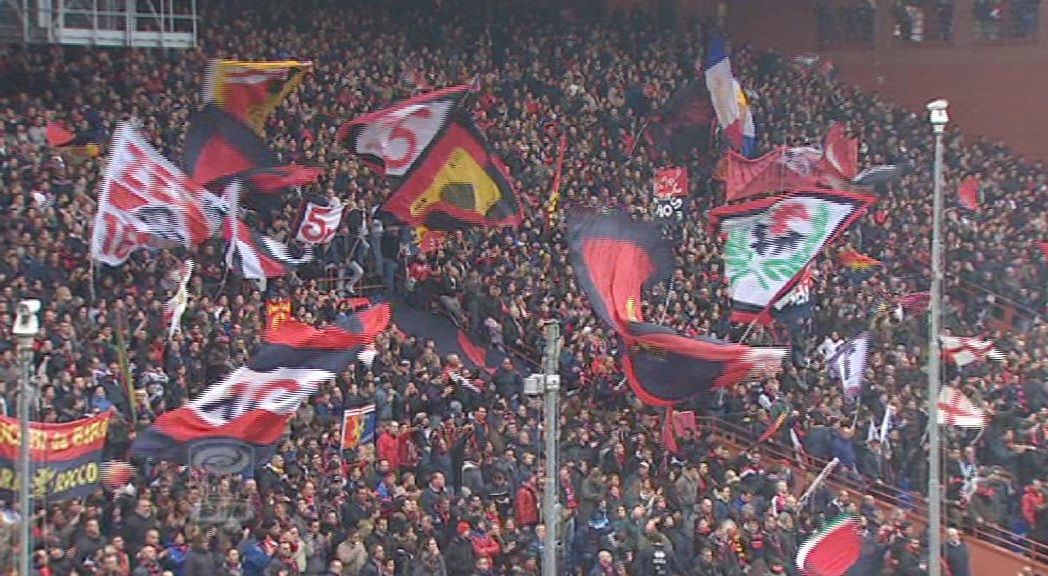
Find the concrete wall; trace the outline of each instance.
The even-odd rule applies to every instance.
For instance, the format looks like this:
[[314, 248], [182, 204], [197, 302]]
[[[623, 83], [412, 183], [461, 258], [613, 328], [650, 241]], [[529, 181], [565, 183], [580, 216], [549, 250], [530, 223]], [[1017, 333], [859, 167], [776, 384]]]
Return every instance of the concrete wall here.
[[[971, 136], [984, 136], [1005, 141], [1013, 150], [1038, 160], [1048, 160], [1048, 115], [1043, 112], [1048, 86], [1048, 20], [1042, 11], [1038, 40], [985, 43], [975, 40], [972, 16], [973, 0], [956, 0], [953, 43], [947, 45], [899, 43], [892, 38], [893, 19], [887, 2], [878, 2], [874, 47], [820, 50], [815, 15], [816, 0], [675, 0], [676, 10], [682, 22], [690, 16], [708, 16], [725, 9], [728, 29], [734, 43], [748, 42], [756, 46], [786, 53], [819, 52], [836, 63], [840, 79], [880, 93], [914, 111], [922, 112], [927, 101], [942, 97], [951, 101], [951, 121]], [[606, 9], [657, 9], [662, 0], [604, 0]]]

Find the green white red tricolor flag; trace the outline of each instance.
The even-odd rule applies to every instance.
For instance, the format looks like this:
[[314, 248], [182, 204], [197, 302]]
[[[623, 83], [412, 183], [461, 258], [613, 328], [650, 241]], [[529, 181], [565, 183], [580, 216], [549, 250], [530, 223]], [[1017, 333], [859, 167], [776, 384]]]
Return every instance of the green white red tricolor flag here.
[[800, 547], [796, 561], [797, 568], [807, 576], [843, 576], [859, 560], [862, 542], [858, 515], [844, 514], [832, 520], [818, 532], [812, 536]]

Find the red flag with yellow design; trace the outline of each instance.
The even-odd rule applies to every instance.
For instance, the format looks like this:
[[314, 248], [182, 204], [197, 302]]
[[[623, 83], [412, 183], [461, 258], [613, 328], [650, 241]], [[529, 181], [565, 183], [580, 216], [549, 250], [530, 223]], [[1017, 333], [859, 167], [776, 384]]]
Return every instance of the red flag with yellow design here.
[[312, 67], [312, 62], [289, 61], [250, 62], [226, 60], [212, 60], [209, 64], [204, 81], [203, 100], [207, 103], [214, 103], [246, 124], [257, 134], [263, 135], [266, 119], [302, 81], [305, 75]]
[[473, 226], [488, 227], [514, 226], [521, 223], [523, 216], [519, 203], [502, 162], [488, 151], [479, 134], [467, 120], [455, 119], [417, 167], [409, 173], [400, 188], [390, 196], [382, 209], [407, 224], [435, 231], [449, 231], [465, 229]]
[[290, 298], [286, 297], [267, 301], [265, 309], [268, 328], [270, 331], [275, 330], [279, 327], [281, 323], [291, 318], [292, 310], [292, 303]]

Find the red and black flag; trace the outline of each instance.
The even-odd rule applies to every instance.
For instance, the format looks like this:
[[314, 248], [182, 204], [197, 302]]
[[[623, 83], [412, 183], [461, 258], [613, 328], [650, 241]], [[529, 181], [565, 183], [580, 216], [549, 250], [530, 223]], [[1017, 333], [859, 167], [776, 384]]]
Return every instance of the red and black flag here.
[[490, 152], [481, 135], [457, 106], [470, 87], [460, 86], [421, 96], [351, 121], [339, 130], [339, 141], [388, 176], [400, 178], [400, 184], [383, 206], [383, 210], [409, 226], [439, 231], [462, 230], [473, 226], [490, 227], [515, 226], [522, 221], [523, 215], [503, 162]]
[[700, 147], [709, 143], [713, 123], [715, 116], [708, 92], [703, 83], [692, 81], [678, 89], [665, 104], [652, 118], [645, 135], [650, 145], [659, 150], [667, 152], [674, 156], [683, 156]]
[[661, 227], [655, 223], [635, 221], [620, 212], [601, 215], [571, 218], [568, 223], [569, 255], [579, 281], [589, 298], [594, 311], [609, 325], [621, 333], [631, 321], [641, 321], [641, 293], [645, 284], [654, 283], [669, 277], [672, 272], [672, 249], [662, 237]]
[[132, 447], [132, 453], [186, 465], [202, 466], [216, 473], [242, 473], [263, 460], [284, 432], [287, 422], [303, 402], [316, 391], [320, 383], [333, 379], [355, 360], [358, 353], [388, 326], [391, 316], [390, 305], [383, 304], [363, 311], [338, 325], [319, 329], [291, 320], [283, 321], [277, 329], [266, 331], [261, 348], [247, 363], [182, 407], [165, 413], [148, 429], [140, 433]]
[[786, 348], [761, 348], [732, 343], [706, 337], [692, 338], [681, 335], [669, 328], [654, 324], [635, 322], [629, 325], [628, 332], [621, 335], [627, 348], [623, 356], [623, 366], [627, 379], [634, 391], [646, 405], [670, 406], [715, 389], [732, 386], [740, 382], [777, 373], [787, 352]]
[[214, 104], [210, 104], [191, 116], [184, 147], [184, 167], [188, 175], [196, 182], [207, 185], [238, 174], [256, 192], [269, 193], [314, 182], [323, 174], [323, 169], [292, 164], [282, 166], [276, 153], [268, 148], [260, 137], [234, 116]]
[[480, 135], [467, 120], [457, 120], [449, 125], [443, 137], [435, 144], [425, 160], [408, 176], [404, 182], [388, 199], [382, 209], [409, 225], [425, 227], [430, 230], [447, 231], [460, 230], [475, 226], [486, 227], [500, 227], [515, 226], [521, 223], [523, 214], [505, 167], [499, 159], [489, 153]]
[[642, 321], [640, 307], [643, 285], [667, 277], [672, 265], [671, 247], [655, 224], [633, 221], [623, 215], [613, 213], [583, 217], [569, 222], [569, 251], [573, 268], [596, 313], [616, 330], [625, 345], [622, 359], [624, 372], [633, 390], [648, 405], [669, 406], [716, 388], [729, 386], [755, 376], [778, 371], [787, 350], [775, 348], [762, 349], [705, 338], [691, 338], [678, 334], [672, 329]]
[[205, 103], [213, 104], [233, 115], [257, 134], [262, 136], [267, 118], [302, 81], [312, 66], [311, 62], [293, 61], [249, 62], [225, 60], [211, 60], [206, 71], [202, 96]]
[[445, 130], [457, 112], [460, 103], [471, 88], [467, 85], [461, 85], [421, 95], [349, 121], [340, 128], [337, 137], [341, 144], [382, 174], [392, 177], [404, 177], [422, 161], [433, 144], [442, 138]]
[[101, 146], [105, 139], [104, 130], [100, 128], [77, 132], [62, 121], [51, 121], [46, 128], [46, 137], [49, 145], [61, 151], [76, 160], [95, 158], [101, 153]]

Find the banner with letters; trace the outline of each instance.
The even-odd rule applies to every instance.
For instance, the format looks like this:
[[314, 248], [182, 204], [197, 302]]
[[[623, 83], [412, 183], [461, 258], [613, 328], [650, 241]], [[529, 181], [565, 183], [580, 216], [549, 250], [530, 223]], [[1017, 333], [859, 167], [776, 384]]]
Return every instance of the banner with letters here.
[[683, 219], [683, 212], [684, 202], [689, 193], [688, 173], [686, 168], [677, 167], [659, 169], [655, 178], [654, 196], [656, 216], [657, 220], [671, 220], [676, 223], [681, 223]]
[[[34, 422], [30, 424], [30, 452], [33, 469], [33, 497], [53, 502], [86, 497], [102, 488], [100, 462], [109, 427], [111, 411], [101, 415], [63, 424], [49, 424]], [[21, 443], [19, 422], [16, 418], [0, 417], [0, 490], [19, 491], [22, 485], [16, 475]]]

